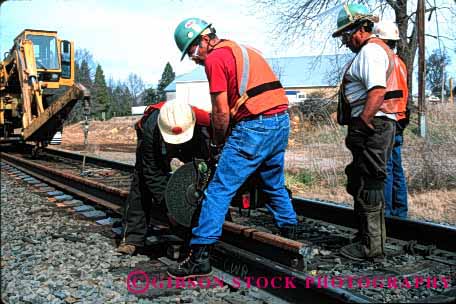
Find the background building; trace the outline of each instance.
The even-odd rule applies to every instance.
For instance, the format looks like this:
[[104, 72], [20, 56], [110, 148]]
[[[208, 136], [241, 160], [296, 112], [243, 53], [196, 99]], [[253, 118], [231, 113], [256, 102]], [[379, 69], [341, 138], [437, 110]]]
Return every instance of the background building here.
[[[309, 99], [333, 99], [337, 92], [339, 79], [345, 64], [349, 60], [350, 56], [342, 55], [323, 55], [321, 56], [311, 56], [289, 57], [273, 58], [267, 59], [269, 63], [281, 82], [286, 91], [286, 93], [291, 105], [304, 102]], [[175, 98], [185, 100], [191, 104], [206, 110], [210, 110], [211, 108], [208, 83], [203, 66], [198, 66], [189, 73], [177, 76], [173, 82], [165, 88], [168, 101]]]

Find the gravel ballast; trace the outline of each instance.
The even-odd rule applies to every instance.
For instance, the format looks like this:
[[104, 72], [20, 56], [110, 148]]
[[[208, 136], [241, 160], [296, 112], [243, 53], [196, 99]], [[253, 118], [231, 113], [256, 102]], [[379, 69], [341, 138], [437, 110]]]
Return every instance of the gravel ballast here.
[[127, 289], [126, 280], [129, 273], [134, 270], [143, 269], [148, 273], [163, 273], [166, 266], [144, 255], [124, 256], [116, 252], [115, 242], [110, 235], [110, 227], [101, 227], [91, 221], [83, 220], [68, 211], [58, 208], [42, 194], [33, 192], [30, 185], [7, 174], [2, 163], [1, 178], [1, 294], [3, 303], [268, 303], [256, 294], [254, 289], [232, 291], [226, 286], [207, 289], [202, 288], [151, 290], [144, 294], [133, 294]]

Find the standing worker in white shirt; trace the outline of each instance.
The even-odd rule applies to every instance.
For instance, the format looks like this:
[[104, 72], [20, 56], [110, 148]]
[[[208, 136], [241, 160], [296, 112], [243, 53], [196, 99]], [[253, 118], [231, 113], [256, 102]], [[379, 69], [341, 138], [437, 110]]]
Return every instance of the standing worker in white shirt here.
[[386, 163], [391, 152], [395, 131], [396, 111], [396, 101], [403, 92], [397, 87], [397, 68], [392, 59], [394, 54], [391, 50], [382, 40], [375, 37], [372, 32], [374, 22], [378, 22], [378, 18], [372, 15], [366, 7], [360, 4], [350, 4], [344, 6], [339, 13], [337, 21], [337, 30], [333, 33], [333, 37], [341, 37], [342, 43], [348, 47], [356, 55], [344, 73], [340, 93], [338, 120], [339, 124], [348, 125], [348, 133], [346, 139], [346, 146], [352, 152], [353, 160], [346, 168], [347, 180], [347, 192], [353, 196], [358, 229], [358, 234], [353, 243], [341, 248], [340, 253], [348, 258], [360, 261], [383, 257], [386, 238], [386, 232], [384, 214], [384, 181], [386, 177]]

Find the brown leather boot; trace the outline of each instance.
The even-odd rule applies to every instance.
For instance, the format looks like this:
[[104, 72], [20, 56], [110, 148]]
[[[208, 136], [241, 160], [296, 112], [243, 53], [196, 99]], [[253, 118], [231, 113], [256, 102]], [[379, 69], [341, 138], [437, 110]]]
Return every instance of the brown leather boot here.
[[137, 249], [135, 245], [124, 243], [122, 243], [118, 246], [117, 251], [118, 252], [123, 254], [132, 255], [136, 252], [136, 248]]

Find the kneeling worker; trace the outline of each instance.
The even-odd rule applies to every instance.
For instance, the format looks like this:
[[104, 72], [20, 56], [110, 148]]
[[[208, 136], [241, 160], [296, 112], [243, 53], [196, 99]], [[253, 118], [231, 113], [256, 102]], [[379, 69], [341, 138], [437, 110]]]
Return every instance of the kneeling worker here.
[[123, 207], [122, 232], [122, 240], [117, 250], [122, 253], [133, 254], [139, 247], [144, 247], [147, 229], [152, 209], [159, 210], [166, 214], [166, 209], [164, 199], [164, 194], [171, 170], [170, 162], [174, 157], [183, 162], [188, 162], [195, 158], [208, 159], [208, 128], [210, 124], [210, 116], [207, 112], [191, 106], [187, 103], [173, 100], [149, 106], [142, 117], [135, 126], [137, 133], [136, 163], [129, 195]]

